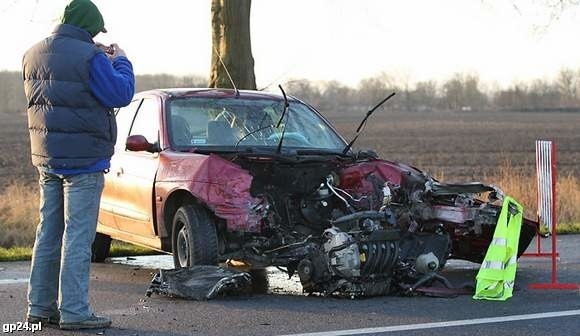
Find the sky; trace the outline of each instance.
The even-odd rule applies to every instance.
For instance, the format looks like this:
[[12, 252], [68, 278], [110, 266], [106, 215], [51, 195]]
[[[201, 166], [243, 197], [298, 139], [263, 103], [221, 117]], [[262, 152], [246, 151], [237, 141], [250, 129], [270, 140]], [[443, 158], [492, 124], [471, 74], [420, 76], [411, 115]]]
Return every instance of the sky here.
[[[577, 38], [580, 31], [580, 5], [567, 10], [556, 20], [550, 20], [550, 10], [541, 4], [550, 0], [395, 0], [253, 0], [251, 11], [251, 35], [257, 85], [261, 87], [294, 79], [335, 80], [354, 87], [363, 79], [384, 72], [410, 84], [425, 80], [444, 80], [459, 72], [478, 74], [483, 82], [504, 87], [514, 83], [539, 78], [553, 79], [562, 68], [580, 69], [580, 43]], [[116, 43], [125, 50], [137, 74], [167, 73], [181, 76], [192, 75], [208, 76], [211, 52], [211, 29], [210, 0], [94, 0], [103, 15], [108, 33], [96, 35], [95, 40], [105, 44]], [[34, 43], [49, 35], [59, 19], [68, 0], [0, 0], [0, 70], [19, 70], [23, 53]]]

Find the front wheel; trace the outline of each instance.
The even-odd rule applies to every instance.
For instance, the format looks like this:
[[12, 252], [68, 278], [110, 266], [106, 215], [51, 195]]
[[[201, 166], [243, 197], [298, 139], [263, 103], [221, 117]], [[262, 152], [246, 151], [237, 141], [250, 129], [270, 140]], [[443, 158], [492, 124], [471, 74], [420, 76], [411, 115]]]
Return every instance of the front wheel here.
[[218, 257], [218, 248], [216, 227], [210, 216], [206, 210], [198, 206], [192, 204], [188, 204], [180, 207], [176, 212], [173, 219], [172, 236], [172, 247], [174, 264], [176, 268], [189, 267], [195, 265], [217, 265]]

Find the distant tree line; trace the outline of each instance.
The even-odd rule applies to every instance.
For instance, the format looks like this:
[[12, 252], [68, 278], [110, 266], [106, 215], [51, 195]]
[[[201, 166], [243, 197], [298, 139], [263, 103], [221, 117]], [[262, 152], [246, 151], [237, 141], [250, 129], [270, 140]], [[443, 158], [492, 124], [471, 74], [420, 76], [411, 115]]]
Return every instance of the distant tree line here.
[[315, 82], [304, 79], [289, 81], [286, 85], [287, 92], [325, 111], [345, 111], [353, 108], [370, 107], [394, 90], [398, 97], [388, 104], [393, 109], [405, 111], [461, 110], [475, 111], [504, 110], [533, 111], [548, 111], [563, 110], [580, 112], [580, 70], [562, 69], [555, 80], [539, 79], [525, 83], [514, 84], [507, 88], [487, 88], [480, 80], [478, 75], [457, 73], [445, 81], [422, 81], [411, 84], [404, 79], [398, 79], [383, 73], [371, 78], [362, 79], [356, 88], [346, 86], [336, 81], [322, 82]]
[[[444, 81], [422, 81], [410, 84], [407, 80], [384, 73], [360, 81], [357, 87], [350, 87], [336, 81], [315, 81], [304, 79], [291, 80], [282, 84], [286, 92], [312, 105], [322, 111], [330, 113], [345, 113], [370, 107], [393, 91], [398, 95], [389, 105], [392, 109], [408, 111], [461, 110], [477, 111], [496, 110], [547, 111], [559, 110], [580, 111], [580, 70], [562, 69], [554, 80], [538, 79], [530, 82], [514, 84], [507, 88], [490, 89], [484, 85], [476, 74], [456, 74]], [[0, 113], [24, 112], [25, 102], [21, 74], [16, 71], [0, 71]], [[136, 79], [136, 90], [140, 91], [155, 88], [188, 87], [206, 87], [208, 80], [201, 76], [179, 76], [163, 74], [138, 75]], [[273, 85], [269, 90], [276, 90]]]

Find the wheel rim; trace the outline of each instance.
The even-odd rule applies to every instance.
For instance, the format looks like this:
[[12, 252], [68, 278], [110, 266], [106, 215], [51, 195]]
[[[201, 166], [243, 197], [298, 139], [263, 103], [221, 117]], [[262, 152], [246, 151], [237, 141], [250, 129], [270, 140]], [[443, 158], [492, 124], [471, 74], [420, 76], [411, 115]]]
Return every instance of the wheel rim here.
[[189, 244], [188, 233], [185, 227], [182, 227], [178, 233], [177, 240], [177, 255], [179, 263], [181, 267], [188, 267], [189, 255]]

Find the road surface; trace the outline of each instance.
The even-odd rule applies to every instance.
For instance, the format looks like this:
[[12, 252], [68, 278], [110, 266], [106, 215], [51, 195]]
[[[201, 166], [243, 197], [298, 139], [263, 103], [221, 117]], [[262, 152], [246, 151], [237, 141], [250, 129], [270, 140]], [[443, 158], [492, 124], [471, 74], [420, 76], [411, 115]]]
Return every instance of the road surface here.
[[[171, 268], [171, 259], [168, 255], [132, 258], [113, 258], [102, 264], [93, 264], [91, 276], [91, 304], [97, 312], [113, 317], [113, 327], [105, 330], [93, 330], [81, 332], [66, 332], [44, 326], [40, 335], [297, 335], [327, 336], [334, 335], [461, 335], [527, 336], [540, 335], [580, 335], [580, 290], [530, 290], [527, 285], [537, 282], [550, 282], [550, 258], [520, 258], [514, 297], [505, 302], [477, 301], [468, 296], [451, 298], [411, 297], [382, 297], [354, 300], [304, 296], [296, 279], [287, 280], [281, 272], [271, 271], [269, 292], [226, 297], [204, 302], [191, 301], [158, 296], [146, 297], [145, 292], [157, 268]], [[23, 322], [26, 308], [26, 291], [29, 262], [0, 262], [0, 319], [3, 325]], [[561, 254], [558, 277], [559, 282], [580, 283], [580, 234], [558, 237], [558, 248]], [[455, 284], [473, 280], [479, 265], [460, 261], [450, 261], [443, 274]], [[543, 240], [542, 246], [549, 249], [549, 240]], [[30, 334], [16, 331], [12, 334]]]

